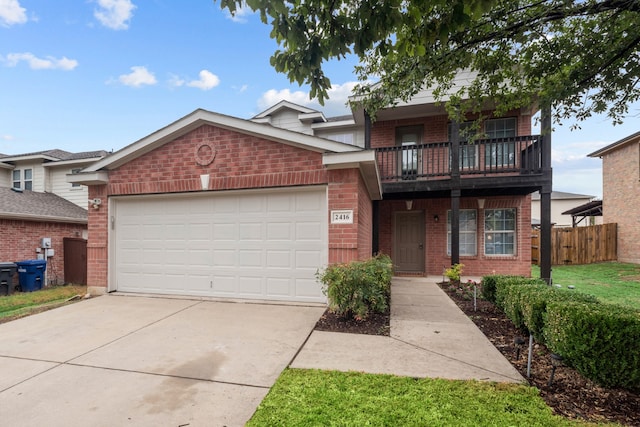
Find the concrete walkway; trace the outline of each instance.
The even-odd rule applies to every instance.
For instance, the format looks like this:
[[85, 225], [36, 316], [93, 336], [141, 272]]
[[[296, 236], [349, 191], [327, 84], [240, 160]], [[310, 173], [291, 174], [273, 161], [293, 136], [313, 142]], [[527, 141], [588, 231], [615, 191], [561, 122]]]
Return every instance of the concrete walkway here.
[[295, 368], [312, 368], [400, 375], [404, 376], [455, 379], [471, 379], [502, 382], [524, 382], [523, 378], [475, 325], [436, 284], [440, 278], [396, 278], [392, 282], [390, 337], [314, 331], [291, 365]]

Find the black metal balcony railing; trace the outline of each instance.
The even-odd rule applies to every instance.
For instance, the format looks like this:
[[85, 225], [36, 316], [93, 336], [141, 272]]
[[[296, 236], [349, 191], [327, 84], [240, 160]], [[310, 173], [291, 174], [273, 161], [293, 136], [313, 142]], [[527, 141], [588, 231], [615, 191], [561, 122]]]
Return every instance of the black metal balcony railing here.
[[[459, 173], [462, 178], [472, 178], [477, 175], [488, 176], [507, 174], [514, 175], [542, 173], [542, 143], [539, 135], [476, 140], [472, 143], [460, 142], [459, 149]], [[377, 160], [382, 181], [445, 179], [452, 175], [451, 142], [440, 142], [417, 145], [411, 145], [376, 148]]]

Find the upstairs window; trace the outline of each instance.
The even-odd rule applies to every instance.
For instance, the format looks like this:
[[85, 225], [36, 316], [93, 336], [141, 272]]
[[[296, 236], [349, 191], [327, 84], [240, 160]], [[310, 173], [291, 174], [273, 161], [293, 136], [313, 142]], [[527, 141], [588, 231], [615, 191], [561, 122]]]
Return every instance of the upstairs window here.
[[405, 126], [396, 128], [396, 145], [403, 148], [400, 154], [399, 163], [401, 176], [406, 177], [415, 177], [418, 173], [421, 157], [419, 151], [415, 146], [422, 144], [423, 132], [423, 126]]
[[[473, 131], [473, 122], [469, 121], [459, 124], [459, 140], [461, 143], [459, 153], [459, 169], [469, 169], [476, 168], [478, 165], [477, 157], [478, 159], [478, 146], [467, 142]], [[451, 140], [451, 123], [448, 124], [448, 140]]]
[[[515, 166], [515, 142], [492, 142], [487, 144], [485, 155], [485, 165], [490, 168], [493, 167], [511, 167]], [[486, 120], [484, 124], [486, 138], [493, 139], [515, 137], [517, 133], [516, 129], [517, 125], [517, 118], [502, 118]]]
[[12, 173], [12, 187], [16, 189], [33, 190], [33, 169], [25, 169], [23, 170], [14, 170]]
[[[83, 169], [79, 168], [76, 168], [78, 169], [73, 169], [71, 170], [71, 174], [78, 174]], [[77, 188], [81, 187], [81, 184], [77, 183], [73, 183], [71, 184], [72, 188]]]

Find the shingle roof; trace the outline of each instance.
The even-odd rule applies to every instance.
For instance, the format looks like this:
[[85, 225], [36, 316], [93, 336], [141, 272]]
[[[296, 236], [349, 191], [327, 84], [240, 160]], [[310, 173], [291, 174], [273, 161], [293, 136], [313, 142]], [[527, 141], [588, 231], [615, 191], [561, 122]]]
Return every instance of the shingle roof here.
[[0, 187], [0, 218], [22, 219], [29, 220], [47, 220], [55, 222], [62, 222], [87, 223], [87, 211], [71, 202], [55, 194], [30, 191], [17, 192], [7, 187]]
[[0, 154], [0, 161], [4, 158], [9, 157], [14, 158], [19, 157], [42, 156], [46, 156], [58, 159], [59, 161], [72, 160], [87, 159], [106, 156], [108, 152], [104, 150], [90, 151], [85, 152], [73, 153], [58, 149], [50, 149], [52, 150], [47, 150], [35, 152], [10, 155]]
[[[596, 196], [581, 194], [564, 192], [556, 191], [552, 191], [551, 196], [551, 200], [570, 199], [592, 199]], [[540, 200], [540, 194], [537, 190], [537, 192], [532, 193], [532, 200]]]

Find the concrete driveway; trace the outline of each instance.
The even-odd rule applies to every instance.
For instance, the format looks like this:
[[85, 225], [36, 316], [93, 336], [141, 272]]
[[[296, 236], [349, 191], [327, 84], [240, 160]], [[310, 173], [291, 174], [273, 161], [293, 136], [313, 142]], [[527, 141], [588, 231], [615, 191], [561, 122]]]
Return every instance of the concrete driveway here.
[[0, 425], [23, 426], [242, 426], [250, 417], [282, 371], [292, 360], [311, 332], [324, 307], [216, 302], [179, 299], [107, 295], [0, 325]]

